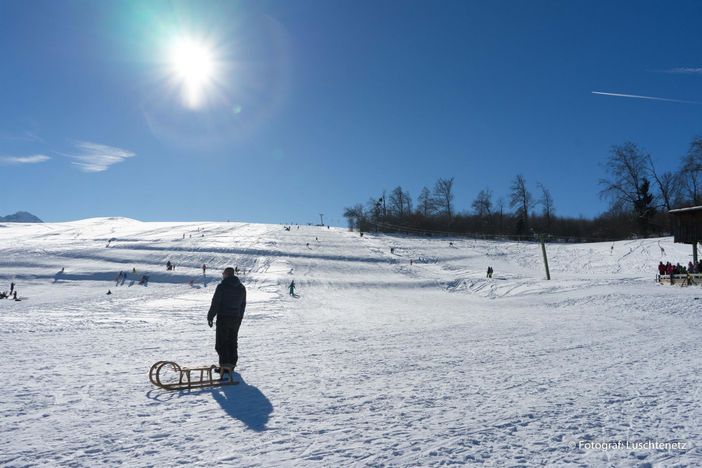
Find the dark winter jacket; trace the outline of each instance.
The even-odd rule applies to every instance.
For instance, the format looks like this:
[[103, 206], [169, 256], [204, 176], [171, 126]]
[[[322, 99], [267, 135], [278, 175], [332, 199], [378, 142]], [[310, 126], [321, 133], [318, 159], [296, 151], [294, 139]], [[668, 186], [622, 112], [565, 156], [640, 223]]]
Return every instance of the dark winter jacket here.
[[208, 315], [208, 321], [214, 320], [215, 315], [217, 318], [217, 322], [240, 320], [243, 318], [246, 305], [246, 289], [240, 281], [238, 277], [235, 276], [224, 279], [216, 288]]

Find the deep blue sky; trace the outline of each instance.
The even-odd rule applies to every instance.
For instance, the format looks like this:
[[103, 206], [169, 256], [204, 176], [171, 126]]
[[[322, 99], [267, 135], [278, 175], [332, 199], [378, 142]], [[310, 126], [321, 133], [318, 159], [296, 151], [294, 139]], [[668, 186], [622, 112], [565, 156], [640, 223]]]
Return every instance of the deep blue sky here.
[[[480, 189], [488, 187], [505, 198], [514, 175], [521, 172], [534, 192], [539, 181], [552, 190], [558, 214], [593, 216], [607, 207], [599, 198], [597, 182], [610, 146], [632, 140], [651, 153], [661, 169], [673, 169], [695, 135], [702, 134], [702, 105], [594, 95], [598, 91], [702, 101], [702, 2], [588, 1], [386, 1], [129, 2], [3, 0], [0, 9], [0, 215], [25, 209], [50, 222], [98, 216], [125, 216], [143, 220], [233, 220], [259, 222], [318, 222], [320, 212], [333, 224], [343, 225], [342, 209], [401, 184], [415, 199], [424, 185], [431, 188], [437, 178], [455, 176], [456, 208], [467, 209]], [[177, 36], [193, 36], [211, 45], [219, 70], [205, 105], [195, 109], [186, 107], [165, 66], [167, 45]], [[93, 161], [95, 155], [115, 157], [112, 161]]]

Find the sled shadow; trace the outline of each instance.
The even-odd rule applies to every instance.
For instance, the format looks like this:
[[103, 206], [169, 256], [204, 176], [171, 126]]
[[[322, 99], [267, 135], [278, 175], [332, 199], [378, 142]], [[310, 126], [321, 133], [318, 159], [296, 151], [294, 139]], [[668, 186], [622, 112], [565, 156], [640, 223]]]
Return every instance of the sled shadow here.
[[147, 392], [146, 395], [147, 398], [161, 403], [166, 402], [179, 395], [175, 392], [158, 389], [152, 389]]
[[214, 388], [210, 390], [213, 397], [226, 412], [230, 416], [243, 422], [248, 428], [258, 432], [266, 430], [266, 425], [273, 410], [273, 407], [270, 401], [257, 387], [247, 384], [238, 372], [234, 372], [234, 378], [240, 382], [238, 385], [231, 385]]

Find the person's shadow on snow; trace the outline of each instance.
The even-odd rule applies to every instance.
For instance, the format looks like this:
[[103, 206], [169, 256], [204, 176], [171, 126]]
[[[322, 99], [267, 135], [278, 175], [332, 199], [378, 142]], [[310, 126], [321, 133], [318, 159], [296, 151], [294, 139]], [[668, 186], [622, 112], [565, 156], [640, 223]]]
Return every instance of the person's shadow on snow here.
[[239, 381], [240, 383], [236, 385], [228, 385], [215, 388], [211, 390], [213, 397], [230, 416], [243, 422], [249, 428], [255, 431], [260, 432], [266, 430], [266, 425], [273, 410], [273, 407], [270, 401], [257, 387], [247, 384], [238, 372], [234, 372], [234, 379]]

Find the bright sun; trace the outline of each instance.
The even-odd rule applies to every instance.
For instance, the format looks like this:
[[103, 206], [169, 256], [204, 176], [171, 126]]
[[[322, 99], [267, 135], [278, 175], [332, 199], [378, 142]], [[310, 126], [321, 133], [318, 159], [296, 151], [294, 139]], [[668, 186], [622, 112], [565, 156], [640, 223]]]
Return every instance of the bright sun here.
[[172, 43], [168, 57], [172, 75], [181, 87], [183, 100], [186, 106], [195, 109], [203, 104], [207, 88], [214, 82], [216, 65], [212, 50], [208, 45], [192, 38], [179, 38]]

